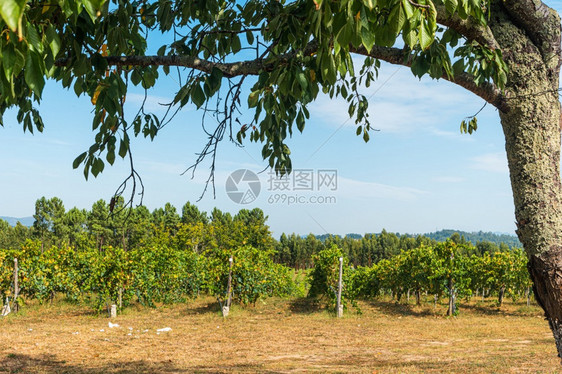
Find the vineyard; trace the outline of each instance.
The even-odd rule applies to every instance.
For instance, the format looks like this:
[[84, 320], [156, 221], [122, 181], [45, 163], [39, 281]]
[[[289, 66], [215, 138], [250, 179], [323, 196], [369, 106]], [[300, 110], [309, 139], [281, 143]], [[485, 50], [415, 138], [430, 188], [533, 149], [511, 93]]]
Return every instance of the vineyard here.
[[[443, 296], [449, 299], [447, 314], [457, 314], [456, 299], [496, 295], [500, 307], [506, 295], [516, 300], [529, 294], [530, 283], [526, 269], [526, 258], [521, 249], [480, 256], [463, 254], [471, 249], [448, 240], [434, 247], [421, 247], [406, 251], [369, 267], [352, 267], [341, 249], [335, 246], [318, 252], [313, 258], [314, 265], [305, 279], [295, 279], [290, 268], [273, 261], [273, 252], [246, 245], [225, 249], [218, 247], [209, 248], [199, 253], [181, 248], [162, 245], [125, 251], [121, 248], [103, 247], [101, 252], [97, 249], [79, 251], [69, 247], [57, 247], [43, 248], [39, 242], [29, 241], [20, 249], [0, 252], [0, 284], [2, 299], [20, 307], [28, 300], [36, 299], [40, 302], [51, 302], [57, 294], [62, 294], [68, 300], [89, 305], [100, 311], [114, 304], [123, 309], [133, 302], [152, 307], [159, 303], [170, 304], [193, 299], [203, 294], [216, 297], [221, 304], [226, 300], [229, 274], [232, 278], [231, 293], [234, 302], [243, 305], [255, 305], [257, 300], [273, 296], [286, 297], [301, 297], [306, 295], [323, 300], [328, 308], [334, 308], [338, 275], [338, 258], [344, 256], [343, 277], [343, 303], [346, 308], [353, 306], [360, 313], [356, 300], [374, 298], [390, 295], [398, 302], [413, 295], [419, 305], [422, 295], [433, 295], [435, 304]], [[18, 259], [18, 293], [14, 301], [14, 259]], [[233, 257], [233, 268], [229, 268], [229, 257]]]
[[269, 297], [309, 297], [321, 301], [328, 310], [334, 310], [339, 278], [339, 257], [343, 258], [342, 275], [342, 303], [345, 309], [361, 313], [356, 300], [390, 297], [397, 302], [414, 297], [418, 305], [430, 295], [435, 307], [440, 300], [448, 299], [446, 315], [458, 314], [457, 300], [493, 296], [501, 307], [505, 296], [516, 300], [526, 297], [530, 303], [530, 282], [526, 268], [527, 258], [521, 249], [481, 241], [473, 245], [456, 233], [444, 243], [421, 236], [413, 237], [383, 232], [358, 238], [328, 236], [320, 240], [311, 235], [304, 237], [283, 234], [279, 241], [275, 240], [266, 224], [267, 218], [260, 209], [240, 210], [234, 217], [215, 208], [209, 216], [190, 203], [186, 203], [180, 216], [171, 204], [151, 212], [142, 206], [131, 210], [124, 209], [122, 198], [108, 204], [101, 200], [95, 203], [90, 211], [74, 209], [66, 211], [61, 200], [40, 198], [36, 204], [35, 224], [30, 229], [20, 225], [12, 227], [0, 220], [0, 295], [5, 305], [18, 309], [33, 299], [41, 303], [52, 303], [57, 295], [62, 295], [67, 301], [88, 306], [99, 313], [114, 304], [121, 310], [134, 303], [153, 308], [157, 304], [181, 303], [206, 295], [213, 297], [220, 305], [232, 303], [247, 306]]

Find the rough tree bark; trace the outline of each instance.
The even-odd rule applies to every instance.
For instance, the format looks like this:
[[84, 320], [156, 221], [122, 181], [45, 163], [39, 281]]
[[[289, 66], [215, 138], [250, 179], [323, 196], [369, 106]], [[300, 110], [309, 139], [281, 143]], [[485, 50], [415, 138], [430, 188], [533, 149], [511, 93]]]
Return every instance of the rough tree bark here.
[[562, 358], [562, 219], [560, 165], [560, 105], [558, 92], [560, 67], [560, 19], [557, 13], [540, 2], [507, 0], [493, 9], [490, 27], [503, 53], [504, 58], [509, 68], [508, 81], [505, 93], [506, 108], [499, 111], [506, 142], [506, 149], [514, 200], [517, 232], [529, 258], [529, 272], [534, 284], [533, 289], [537, 300], [544, 310], [555, 339], [558, 353]]

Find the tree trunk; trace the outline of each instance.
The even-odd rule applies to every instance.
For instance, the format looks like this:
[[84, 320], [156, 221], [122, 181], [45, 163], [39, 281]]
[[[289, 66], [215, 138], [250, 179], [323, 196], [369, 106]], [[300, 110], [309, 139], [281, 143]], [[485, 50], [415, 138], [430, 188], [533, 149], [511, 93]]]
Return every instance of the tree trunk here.
[[456, 304], [455, 296], [456, 290], [455, 292], [454, 284], [452, 279], [449, 279], [448, 290], [449, 288], [449, 301], [447, 313], [447, 316], [451, 316], [455, 315], [456, 311], [456, 307], [455, 302]]
[[415, 292], [416, 301], [416, 305], [419, 306], [421, 305], [421, 293], [419, 289], [418, 288]]
[[[510, 13], [503, 8], [504, 4], [498, 4], [490, 23], [493, 33], [502, 49], [503, 55], [509, 69], [508, 82], [505, 91], [506, 107], [499, 112], [505, 137], [507, 157], [514, 200], [517, 234], [529, 258], [528, 267], [533, 284], [533, 290], [537, 301], [544, 310], [555, 339], [560, 357], [562, 352], [562, 215], [560, 169], [560, 106], [558, 94], [560, 65], [560, 17], [542, 8], [537, 3], [533, 3], [536, 8], [528, 7], [528, 13]], [[528, 21], [541, 18], [545, 21], [534, 25]]]
[[498, 304], [500, 308], [502, 306], [505, 292], [505, 286], [502, 286], [499, 291], [498, 296]]

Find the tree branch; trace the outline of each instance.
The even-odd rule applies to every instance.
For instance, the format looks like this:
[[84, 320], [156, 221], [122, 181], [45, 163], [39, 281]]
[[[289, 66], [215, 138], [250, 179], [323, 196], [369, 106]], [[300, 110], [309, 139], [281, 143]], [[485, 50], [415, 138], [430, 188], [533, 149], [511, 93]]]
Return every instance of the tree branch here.
[[[258, 75], [260, 71], [271, 71], [274, 67], [274, 62], [266, 61], [261, 57], [251, 60], [228, 63], [215, 62], [192, 56], [184, 56], [172, 55], [170, 56], [110, 56], [104, 57], [109, 66], [118, 66], [125, 67], [132, 66], [136, 67], [157, 66], [171, 66], [191, 68], [208, 73], [212, 72], [213, 68], [217, 68], [222, 71], [224, 77], [229, 78], [246, 75]], [[318, 50], [318, 41], [312, 41], [299, 53], [310, 55]], [[288, 61], [296, 56], [298, 52], [292, 52], [277, 57], [275, 60], [276, 63]], [[60, 67], [64, 67], [71, 64], [71, 60], [67, 58], [55, 60], [55, 66]]]
[[[210, 74], [213, 68], [219, 68], [225, 77], [230, 78], [238, 76], [257, 75], [262, 71], [271, 71], [274, 67], [274, 62], [266, 62], [260, 58], [252, 60], [229, 63], [223, 63], [213, 62], [196, 57], [188, 56], [109, 56], [105, 58], [109, 66], [179, 66], [199, 70]], [[495, 85], [485, 82], [479, 85], [475, 83], [471, 75], [462, 73], [450, 78], [445, 74], [441, 77], [472, 92], [497, 108], [502, 111], [507, 111], [507, 107], [503, 96], [500, 91]], [[364, 47], [351, 48], [350, 52], [379, 59], [396, 65], [411, 66], [412, 62], [412, 56], [408, 50], [389, 47], [374, 46], [369, 53]], [[318, 49], [318, 43], [314, 41], [309, 43], [301, 53], [305, 55], [309, 55]], [[278, 56], [276, 63], [282, 63], [295, 57], [296, 52]], [[71, 62], [67, 59], [62, 59], [55, 62], [56, 66], [63, 67]]]
[[[131, 66], [137, 67], [156, 66], [174, 66], [191, 68], [208, 73], [212, 72], [213, 68], [218, 68], [223, 72], [223, 76], [229, 78], [242, 75], [256, 75], [265, 66], [262, 60], [258, 59], [231, 63], [222, 63], [214, 62], [197, 57], [172, 55], [173, 56], [107, 56], [105, 59], [109, 66], [120, 66], [124, 67]], [[68, 59], [60, 59], [55, 62], [55, 66], [64, 67], [72, 62]]]
[[[460, 73], [451, 78], [444, 74], [441, 78], [456, 84], [464, 88], [480, 97], [500, 110], [506, 112], [508, 108], [504, 98], [500, 90], [493, 84], [487, 82], [477, 85], [471, 75], [466, 73]], [[410, 67], [413, 61], [412, 56], [408, 50], [389, 47], [374, 46], [370, 53], [363, 47], [352, 49], [351, 52], [375, 58], [394, 64]]]
[[466, 20], [462, 19], [457, 15], [450, 15], [443, 5], [435, 5], [437, 12], [437, 22], [442, 25], [446, 26], [456, 31], [467, 38], [467, 39], [476, 41], [482, 45], [486, 46], [493, 50], [500, 48], [492, 32], [488, 26], [477, 24], [476, 21], [468, 19]]
[[535, 45], [541, 52], [544, 61], [548, 68], [556, 70], [560, 66], [561, 46], [561, 32], [560, 17], [557, 12], [549, 7], [539, 0], [504, 0], [503, 5], [512, 20], [519, 26], [524, 29]]

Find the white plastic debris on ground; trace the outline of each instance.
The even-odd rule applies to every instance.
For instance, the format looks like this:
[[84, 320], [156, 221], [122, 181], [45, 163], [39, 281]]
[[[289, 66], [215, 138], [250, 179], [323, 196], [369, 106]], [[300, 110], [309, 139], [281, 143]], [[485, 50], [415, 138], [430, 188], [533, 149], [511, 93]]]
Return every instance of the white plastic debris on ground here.
[[171, 331], [173, 330], [169, 327], [165, 327], [165, 328], [155, 330], [158, 332], [166, 332]]
[[110, 328], [117, 328], [120, 326], [117, 324], [113, 324], [115, 323], [108, 322], [109, 329]]

